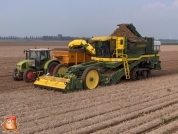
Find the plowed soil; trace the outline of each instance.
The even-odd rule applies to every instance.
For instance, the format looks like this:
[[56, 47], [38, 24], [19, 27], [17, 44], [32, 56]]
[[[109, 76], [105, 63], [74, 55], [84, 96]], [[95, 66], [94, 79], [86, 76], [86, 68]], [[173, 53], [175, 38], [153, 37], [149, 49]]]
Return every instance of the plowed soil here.
[[[135, 81], [123, 80], [116, 85], [103, 87], [99, 87], [93, 90], [78, 91], [71, 93], [65, 94], [51, 90], [49, 90], [34, 88], [33, 84], [28, 84], [23, 81], [13, 81], [11, 74], [16, 65], [16, 63], [24, 59], [25, 55], [23, 53], [23, 49], [32, 48], [37, 45], [26, 45], [20, 44], [12, 45], [14, 44], [4, 45], [1, 41], [0, 46], [0, 122], [1, 124], [6, 116], [15, 115], [19, 124], [19, 134], [63, 134], [61, 133], [70, 134], [79, 134], [94, 133], [98, 134], [102, 133], [106, 134], [123, 133], [127, 134], [134, 133], [140, 133], [159, 134], [168, 133], [173, 134], [178, 133], [178, 56], [178, 46], [161, 46], [161, 51], [162, 71], [152, 71], [152, 77], [146, 80]], [[38, 44], [37, 47], [47, 47], [54, 48], [67, 46], [67, 42], [58, 42], [50, 46], [51, 45]], [[0, 127], [0, 133], [4, 130]]]

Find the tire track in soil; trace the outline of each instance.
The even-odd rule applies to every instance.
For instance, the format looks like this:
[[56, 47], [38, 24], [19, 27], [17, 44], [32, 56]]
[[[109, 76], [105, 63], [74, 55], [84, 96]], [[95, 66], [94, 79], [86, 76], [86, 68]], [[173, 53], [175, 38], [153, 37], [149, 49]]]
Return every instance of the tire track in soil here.
[[159, 127], [156, 129], [148, 133], [149, 134], [177, 134], [178, 130], [178, 120], [171, 122], [167, 124], [165, 124], [160, 127]]
[[[145, 108], [146, 113], [140, 115], [135, 113], [135, 118], [129, 118], [134, 116], [129, 114], [124, 116], [128, 116], [127, 118], [123, 116], [117, 117], [110, 120], [107, 120], [98, 124], [93, 124], [93, 125], [88, 127], [88, 132], [87, 130], [86, 132], [87, 128], [83, 129], [82, 127], [83, 131], [79, 130], [77, 131], [73, 131], [73, 133], [81, 134], [84, 133], [104, 133], [108, 132], [109, 133], [141, 133], [146, 132], [146, 131], [151, 129], [161, 124], [162, 122], [162, 121], [159, 116], [159, 114], [163, 115], [168, 113], [167, 111], [171, 112], [175, 112], [177, 111], [177, 107], [170, 107], [162, 108], [165, 106], [152, 110], [154, 111], [147, 111]], [[144, 127], [136, 131], [130, 130], [132, 131], [127, 131], [128, 129], [132, 129], [132, 127], [138, 126], [136, 125], [140, 125], [140, 127]], [[153, 123], [155, 119], [156, 119], [160, 121], [158, 125], [157, 123], [156, 125]], [[111, 125], [107, 126], [108, 122], [109, 122], [115, 125], [113, 126]], [[101, 129], [99, 131], [98, 128], [102, 126], [102, 125], [106, 127], [99, 128]], [[144, 124], [145, 123], [147, 124]]]
[[[173, 117], [169, 118], [170, 122], [173, 118], [177, 118], [178, 116], [178, 104], [175, 105], [166, 107], [165, 109], [163, 105], [163, 108], [153, 111], [150, 112], [152, 113], [146, 113], [143, 115], [139, 116], [136, 118], [127, 120], [120, 124], [118, 124], [112, 127], [104, 129], [100, 131], [101, 133], [105, 131], [107, 132], [108, 131], [112, 133], [117, 133], [115, 132], [123, 133], [121, 132], [130, 133], [144, 133], [149, 131], [163, 124], [164, 124], [164, 120], [166, 120], [166, 117], [163, 116], [169, 113], [170, 114], [175, 113], [175, 115]], [[132, 130], [128, 132], [127, 130], [136, 127], [139, 126], [139, 129], [136, 130], [138, 131]], [[159, 121], [155, 124], [153, 123], [157, 121]]]
[[0, 77], [8, 77], [13, 75], [9, 73], [10, 74], [0, 74]]
[[[19, 92], [19, 90], [29, 90], [27, 89], [31, 87], [31, 86], [30, 82], [29, 84], [23, 82], [25, 81], [15, 81], [11, 80], [13, 81], [8, 81], [4, 83], [0, 84], [0, 95], [2, 98], [2, 94], [7, 93], [7, 98], [8, 96], [8, 94], [11, 93], [15, 92]], [[0, 100], [2, 99], [1, 97]]]
[[[90, 111], [94, 111], [95, 107], [92, 110], [91, 108], [89, 109], [85, 109], [82, 111], [81, 109], [79, 113], [77, 110], [76, 114], [75, 113], [75, 112], [70, 113], [72, 116], [73, 114], [78, 116], [73, 117], [71, 120], [69, 120], [71, 121], [63, 119], [63, 117], [68, 117], [68, 118], [72, 117], [68, 114], [66, 115], [62, 114], [64, 115], [52, 113], [54, 115], [52, 116], [56, 115], [55, 116], [54, 118], [57, 120], [60, 120], [60, 122], [56, 122], [55, 124], [57, 125], [53, 126], [53, 128], [61, 126], [60, 127], [60, 129], [62, 125], [66, 125], [70, 122], [70, 124], [77, 121], [78, 123], [78, 121], [82, 121], [83, 119], [87, 119], [92, 118], [96, 116], [98, 116], [98, 115], [97, 113], [93, 113], [93, 115], [90, 114]], [[122, 108], [124, 107], [122, 107], [118, 108], [117, 106], [119, 105], [116, 104], [114, 105], [110, 105], [110, 107], [115, 108], [113, 107], [117, 107], [114, 109], [113, 109], [110, 111], [107, 109], [103, 109], [101, 113], [99, 113], [99, 115], [101, 115], [105, 113], [106, 115], [106, 113], [116, 111]], [[49, 117], [45, 118], [47, 119], [43, 118], [38, 118], [38, 121], [41, 122], [46, 122], [48, 120], [52, 120], [48, 118], [51, 118]], [[34, 121], [30, 122], [28, 120], [29, 125], [28, 123], [28, 126], [32, 126], [30, 124]], [[88, 115], [83, 115], [83, 113], [88, 113]], [[49, 125], [48, 128], [45, 129], [48, 129], [51, 127]], [[163, 100], [166, 100], [164, 97], [163, 96]], [[176, 102], [178, 102], [178, 98], [177, 100], [176, 98]], [[153, 101], [149, 102], [152, 104]], [[35, 128], [33, 127], [32, 129], [34, 130]], [[158, 102], [160, 103], [162, 100], [160, 101]], [[38, 128], [38, 132], [40, 131]], [[42, 123], [39, 124], [43, 125]], [[159, 104], [157, 105], [161, 106]], [[134, 113], [137, 114], [137, 113], [138, 112]], [[59, 115], [61, 117], [58, 117]], [[104, 128], [106, 127], [105, 125]], [[177, 96], [175, 97], [177, 98]], [[105, 107], [104, 105], [103, 107]], [[56, 116], [57, 114], [58, 116]], [[109, 125], [108, 123], [107, 125]]]
[[152, 130], [153, 131], [146, 133], [149, 134], [168, 134], [166, 133], [171, 134], [176, 134], [176, 133], [178, 130], [178, 120], [171, 122], [167, 124], [161, 125], [163, 126], [156, 128], [158, 129]]
[[[78, 120], [75, 122], [70, 122], [71, 128], [66, 127], [70, 124], [68, 124], [66, 123], [65, 125], [61, 126], [61, 124], [59, 125], [61, 133], [68, 130], [68, 133], [71, 133], [71, 131], [69, 131], [69, 129], [73, 128], [72, 132], [75, 132], [78, 134], [81, 133], [89, 133], [100, 130], [101, 128], [101, 130], [109, 126], [113, 126], [117, 123], [121, 123], [127, 120], [134, 119], [138, 117], [139, 116], [150, 113], [163, 108], [164, 107], [175, 104], [178, 102], [178, 100], [176, 96], [173, 101], [169, 101], [165, 103], [161, 103], [161, 105], [160, 106], [160, 102], [165, 99], [163, 97], [162, 100], [156, 102], [156, 104], [154, 101], [155, 106], [148, 105], [151, 104], [149, 103], [153, 104], [151, 101], [146, 104], [145, 105], [141, 110], [139, 105], [136, 105], [137, 108], [135, 108], [135, 105], [130, 111], [129, 107], [123, 108], [119, 110], [113, 111], [109, 113], [101, 114], [95, 117], [89, 118], [86, 117], [85, 120]], [[128, 115], [124, 118], [121, 117], [125, 115]], [[138, 114], [137, 111], [140, 111]], [[101, 123], [104, 122], [103, 124]], [[58, 129], [57, 127], [56, 129]], [[115, 119], [116, 118], [118, 119]], [[89, 131], [86, 131], [87, 130]]]
[[[86, 100], [86, 98], [93, 99], [91, 100], [96, 99], [96, 100], [93, 100], [96, 102], [97, 99], [97, 96], [99, 95], [95, 94], [88, 94], [87, 97], [84, 92], [86, 91], [82, 92], [80, 92], [75, 94], [76, 98], [68, 99], [65, 100], [65, 98], [68, 96], [64, 96], [62, 99], [61, 96], [60, 97], [61, 100], [60, 101], [60, 104], [66, 103], [64, 104], [70, 103], [78, 99], [80, 99], [82, 102], [82, 100]], [[139, 94], [137, 93], [144, 90], [142, 89], [138, 90], [134, 90], [134, 88], [131, 89], [133, 90], [129, 90], [123, 89], [123, 92], [121, 88], [120, 92], [121, 90], [120, 94], [119, 91], [115, 90], [112, 90], [112, 94], [116, 96], [112, 96], [112, 97], [116, 97], [121, 96], [121, 97], [127, 94], [128, 94], [128, 92], [131, 94]], [[106, 96], [104, 92], [103, 91], [101, 95], [100, 93], [100, 98], [101, 96], [108, 97], [110, 98], [108, 99], [111, 99], [110, 96]], [[152, 92], [152, 90], [148, 91], [150, 90], [147, 90], [146, 93], [148, 93]], [[33, 100], [33, 94], [32, 97], [27, 101]], [[153, 90], [155, 91], [159, 90], [158, 88], [157, 90]], [[82, 95], [78, 94], [81, 93], [82, 93]], [[103, 100], [106, 100], [104, 97]], [[141, 86], [141, 87], [145, 87], [143, 86], [145, 85]], [[158, 84], [157, 87], [159, 87]], [[34, 98], [36, 98], [35, 95]], [[53, 103], [54, 105], [56, 104], [54, 103]], [[85, 94], [85, 97], [82, 96], [84, 96]], [[39, 100], [41, 99], [40, 97]], [[58, 104], [59, 104], [59, 103], [55, 103]], [[39, 89], [38, 91], [40, 91]], [[46, 91], [45, 89], [44, 91]], [[70, 96], [68, 97], [70, 98]], [[107, 102], [109, 102], [108, 100]], [[62, 103], [61, 101], [62, 100]], [[105, 102], [106, 104], [106, 101]]]
[[[96, 101], [96, 99], [94, 104], [89, 102], [89, 104], [87, 105], [84, 103], [85, 104], [81, 105], [82, 104], [75, 106], [75, 108], [66, 109], [62, 113], [60, 114], [69, 112], [79, 110], [82, 108], [80, 107], [85, 108], [89, 108], [94, 106], [98, 106], [102, 104], [103, 103], [109, 103], [111, 102], [111, 98], [110, 97], [102, 96], [103, 97], [99, 96], [101, 97]], [[124, 93], [126, 94], [122, 94], [119, 96], [116, 93], [115, 95], [117, 96], [113, 96], [112, 102], [125, 100], [127, 99], [127, 96], [123, 96], [129, 93]], [[53, 103], [53, 108], [55, 105], [60, 105], [60, 107], [65, 107], [65, 105], [68, 105], [66, 101], [61, 101], [63, 102], [57, 103], [59, 102], [55, 103], [57, 104]], [[47, 109], [46, 110], [49, 108], [45, 108], [43, 105], [42, 107], [38, 107], [38, 111], [34, 111], [34, 112], [40, 113], [41, 109], [43, 112], [43, 109]], [[141, 95], [145, 98], [148, 97], [146, 93], [150, 93], [148, 92], [144, 93], [144, 92], [145, 91], [141, 90], [138, 92], [143, 91], [142, 95], [141, 92], [139, 95]], [[149, 95], [154, 94], [152, 95], [156, 94], [157, 91], [158, 92], [163, 89], [156, 88], [158, 89], [153, 91], [155, 92], [152, 91], [149, 91], [152, 93]], [[134, 94], [130, 92], [130, 94], [131, 94], [133, 95], [129, 97], [135, 98], [134, 97], [136, 98], [137, 91], [136, 90]], [[36, 109], [36, 106], [32, 107], [30, 107], [29, 110], [32, 111], [34, 109]], [[35, 99], [37, 105], [41, 105], [40, 104], [40, 103], [38, 104], [38, 100], [40, 100], [41, 99], [40, 97], [37, 101], [37, 99]], [[30, 98], [32, 101], [28, 100], [29, 103], [34, 101], [33, 100], [33, 98], [34, 98], [36, 97], [31, 97]], [[74, 101], [76, 100], [73, 100], [68, 102], [69, 104]], [[14, 105], [19, 104], [14, 102], [13, 102]], [[104, 102], [100, 100], [105, 100]], [[20, 106], [18, 106], [19, 108], [20, 110]], [[129, 92], [129, 90], [126, 91]], [[120, 97], [121, 95], [123, 97]], [[120, 98], [118, 99], [117, 99], [118, 97]], [[63, 105], [63, 106], [61, 105], [62, 103]], [[18, 111], [17, 109], [16, 113]], [[81, 98], [80, 100], [82, 101]], [[23, 103], [22, 106], [23, 108]], [[144, 95], [145, 93], [145, 97]], [[44, 96], [43, 94], [42, 96]], [[61, 99], [63, 100], [63, 98]]]
[[[166, 110], [165, 114], [169, 114], [169, 116], [171, 116], [170, 114], [174, 113], [175, 114], [177, 115], [174, 115], [168, 119], [164, 117], [162, 117], [156, 118], [156, 117], [152, 120], [148, 122], [148, 121], [144, 124], [142, 124], [136, 128], [132, 129], [129, 131], [123, 132], [126, 133], [147, 133], [152, 132], [150, 133], [154, 132], [154, 134], [158, 134], [157, 132], [155, 133], [154, 130], [158, 128], [159, 128], [159, 132], [160, 130], [160, 126], [165, 126], [167, 124], [172, 124], [173, 121], [178, 118], [178, 115], [177, 110], [174, 111], [170, 110], [172, 111], [168, 111], [171, 113], [168, 113]], [[178, 129], [176, 125], [175, 127], [175, 124], [173, 124], [174, 126], [169, 125], [170, 128], [167, 128], [167, 130], [163, 129], [161, 134], [166, 133], [172, 134], [171, 133], [175, 134], [175, 133]], [[144, 119], [145, 121], [145, 118]]]

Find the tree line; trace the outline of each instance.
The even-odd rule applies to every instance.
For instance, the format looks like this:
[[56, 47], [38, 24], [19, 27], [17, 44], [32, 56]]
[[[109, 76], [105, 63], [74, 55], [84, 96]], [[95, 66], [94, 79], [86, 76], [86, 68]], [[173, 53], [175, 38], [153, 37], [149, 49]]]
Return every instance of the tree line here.
[[157, 39], [163, 43], [178, 43], [178, 39]]
[[[27, 36], [23, 37], [11, 36], [3, 36], [5, 37], [0, 36], [0, 40], [30, 40], [28, 41], [33, 40], [38, 40], [53, 41], [66, 41], [73, 40], [78, 38], [86, 40], [88, 40], [91, 38], [87, 37], [78, 37], [64, 36], [61, 34], [56, 35], [58, 36], [40, 36], [42, 37], [38, 36]], [[178, 43], [178, 39], [155, 39], [162, 42], [163, 43]]]
[[78, 38], [86, 40], [91, 39], [88, 37], [78, 37], [64, 36], [61, 34], [56, 35], [58, 36], [40, 36], [42, 37], [38, 36], [27, 36], [23, 37], [11, 36], [3, 36], [5, 37], [0, 36], [0, 40], [38, 40], [53, 41], [64, 41], [73, 40]]

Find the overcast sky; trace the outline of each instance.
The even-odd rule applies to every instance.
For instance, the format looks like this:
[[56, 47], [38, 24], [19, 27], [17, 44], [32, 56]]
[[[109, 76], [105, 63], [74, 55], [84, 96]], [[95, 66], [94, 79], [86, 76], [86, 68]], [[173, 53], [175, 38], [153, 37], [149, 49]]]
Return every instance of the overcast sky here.
[[157, 39], [163, 38], [167, 38], [178, 39], [178, 0], [0, 0], [0, 36], [16, 36], [20, 37], [31, 36], [42, 36], [47, 35], [56, 36], [61, 33], [64, 36], [72, 36], [87, 37], [105, 35], [109, 35], [117, 28], [117, 24], [124, 23], [133, 23], [139, 33], [143, 36], [151, 36]]

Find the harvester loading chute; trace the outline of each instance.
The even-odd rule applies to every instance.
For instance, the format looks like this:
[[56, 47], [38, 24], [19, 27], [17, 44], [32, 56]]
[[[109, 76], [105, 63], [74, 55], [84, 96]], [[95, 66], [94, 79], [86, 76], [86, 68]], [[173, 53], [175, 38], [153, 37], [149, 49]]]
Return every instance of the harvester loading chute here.
[[[41, 76], [35, 81], [34, 85], [39, 86], [57, 89], [61, 89], [64, 91], [72, 91], [76, 89], [93, 89], [100, 85], [106, 85], [117, 84], [120, 79], [124, 76], [128, 79], [134, 80], [145, 79], [150, 77], [150, 70], [161, 70], [161, 65], [159, 59], [159, 52], [154, 50], [154, 38], [150, 37], [142, 37], [135, 29], [132, 24], [121, 24], [121, 29], [117, 28], [111, 36], [101, 37], [95, 37], [91, 38], [92, 43], [94, 44], [95, 48], [94, 47], [95, 56], [92, 57], [92, 61], [72, 66], [70, 66], [64, 74], [58, 74], [54, 76]], [[81, 47], [88, 43], [82, 40], [75, 40], [69, 44], [71, 48], [75, 47]]]
[[92, 55], [95, 55], [95, 48], [92, 48], [94, 47], [90, 44], [86, 42], [88, 41], [80, 39], [78, 39], [71, 41], [68, 45], [68, 47], [71, 49], [76, 48], [80, 48], [84, 47], [86, 50], [87, 51]]

